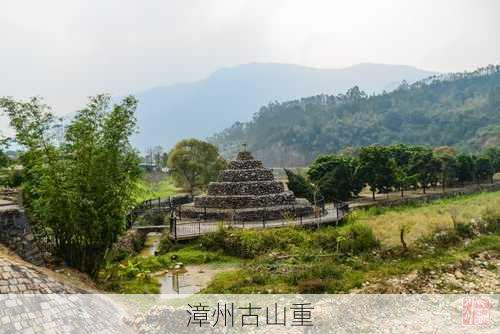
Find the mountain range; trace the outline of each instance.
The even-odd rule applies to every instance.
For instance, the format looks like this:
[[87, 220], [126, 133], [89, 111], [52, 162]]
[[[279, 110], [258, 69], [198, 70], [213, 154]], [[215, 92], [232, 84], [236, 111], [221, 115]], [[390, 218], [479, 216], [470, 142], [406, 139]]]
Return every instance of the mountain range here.
[[262, 106], [271, 102], [289, 100], [319, 94], [333, 94], [344, 93], [353, 86], [358, 86], [369, 94], [380, 93], [393, 90], [404, 80], [411, 83], [436, 74], [435, 72], [422, 70], [411, 66], [364, 63], [341, 69], [321, 69], [289, 64], [267, 63], [253, 63], [218, 70], [207, 78], [196, 82], [175, 84], [168, 86], [152, 88], [134, 95], [140, 100], [137, 112], [139, 131], [132, 140], [134, 145], [141, 150], [160, 145], [166, 148], [173, 146], [179, 140], [192, 137], [202, 139], [206, 138], [238, 121], [242, 122], [251, 120], [252, 116]]
[[345, 94], [327, 95], [316, 95], [288, 101], [271, 103], [262, 107], [249, 122], [237, 122], [223, 131], [213, 136], [210, 141], [217, 144], [225, 157], [230, 157], [238, 150], [242, 143], [246, 143], [255, 156], [269, 166], [286, 167], [304, 166], [321, 154], [327, 153], [352, 152], [357, 147], [378, 143], [384, 145], [400, 143], [431, 146], [450, 146], [459, 151], [468, 151], [475, 154], [488, 147], [498, 147], [500, 143], [500, 66], [491, 65], [475, 71], [434, 76], [411, 84], [403, 83], [394, 90], [375, 95], [368, 95], [357, 87], [350, 88]]

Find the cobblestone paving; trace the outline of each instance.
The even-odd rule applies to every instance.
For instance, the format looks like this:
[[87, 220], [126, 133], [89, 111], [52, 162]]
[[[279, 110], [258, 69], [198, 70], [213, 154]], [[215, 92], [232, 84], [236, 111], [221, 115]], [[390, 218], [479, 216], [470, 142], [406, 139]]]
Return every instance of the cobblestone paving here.
[[20, 263], [0, 255], [0, 334], [9, 333], [119, 333], [124, 334], [130, 332], [127, 327], [121, 320], [123, 314], [117, 306], [104, 296], [93, 294], [87, 294], [82, 290], [61, 282], [49, 276], [34, 266], [28, 264]]
[[0, 257], [0, 294], [13, 293], [35, 294], [62, 293], [83, 293], [83, 291], [69, 286], [57, 281], [38, 270], [34, 266], [22, 265], [8, 259]]

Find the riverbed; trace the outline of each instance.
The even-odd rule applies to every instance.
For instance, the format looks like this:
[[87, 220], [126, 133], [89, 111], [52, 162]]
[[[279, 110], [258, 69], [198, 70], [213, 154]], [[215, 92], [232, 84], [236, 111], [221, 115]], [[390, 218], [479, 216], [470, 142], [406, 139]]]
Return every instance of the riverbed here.
[[[235, 266], [216, 264], [203, 264], [199, 265], [188, 265], [184, 266], [180, 265], [175, 269], [164, 270], [153, 274], [161, 284], [160, 293], [172, 295], [176, 294], [181, 295], [188, 295], [197, 293], [206, 288], [215, 275], [224, 271], [234, 270]], [[140, 252], [140, 256], [146, 257], [155, 256], [159, 246], [161, 237], [161, 233], [152, 232], [147, 235], [143, 250]]]

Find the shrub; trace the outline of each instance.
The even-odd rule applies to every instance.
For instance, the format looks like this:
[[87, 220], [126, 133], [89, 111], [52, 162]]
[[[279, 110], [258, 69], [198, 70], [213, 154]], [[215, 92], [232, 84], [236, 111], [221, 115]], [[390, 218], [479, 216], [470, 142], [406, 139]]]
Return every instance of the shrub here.
[[339, 245], [341, 251], [346, 252], [350, 252], [356, 254], [368, 251], [379, 246], [379, 242], [375, 237], [372, 230], [368, 225], [361, 223], [353, 223], [355, 224], [348, 225], [347, 228], [340, 233], [340, 236], [344, 237], [343, 242]]
[[482, 219], [485, 223], [484, 225], [483, 223], [482, 233], [489, 233], [487, 232], [495, 233], [499, 231], [500, 229], [500, 208], [493, 207], [489, 206], [483, 211], [482, 215]]
[[463, 238], [470, 238], [474, 236], [474, 232], [471, 224], [465, 223], [456, 223], [454, 226], [454, 228], [458, 235]]
[[279, 228], [281, 229], [257, 230], [237, 230], [229, 231], [220, 229], [216, 232], [204, 236], [201, 240], [201, 246], [205, 249], [209, 249], [214, 250], [221, 249], [227, 254], [245, 258], [252, 258], [266, 253], [272, 250], [284, 251], [290, 249], [293, 245], [297, 246], [303, 243], [305, 239], [305, 232], [303, 231], [291, 228]]
[[226, 231], [222, 226], [223, 225], [219, 225], [217, 231], [212, 233], [207, 234], [201, 237], [200, 242], [201, 246], [203, 249], [214, 250], [224, 250], [225, 240], [227, 236], [227, 232]]
[[165, 214], [163, 213], [152, 211], [148, 211], [145, 213], [137, 219], [138, 221], [138, 225], [143, 226], [160, 225], [164, 225], [166, 224], [165, 219]]
[[310, 279], [299, 282], [297, 286], [297, 290], [298, 292], [303, 294], [305, 293], [309, 293], [313, 294], [322, 293], [326, 291], [326, 287], [322, 279], [318, 278], [314, 279]]
[[168, 232], [164, 233], [163, 233], [160, 239], [160, 240], [157, 251], [159, 255], [165, 254], [172, 250], [173, 249], [175, 244], [174, 243], [171, 239]]
[[146, 235], [135, 230], [128, 230], [125, 234], [121, 236], [118, 240], [112, 247], [108, 255], [107, 259], [110, 261], [118, 262], [128, 257], [136, 255], [143, 247], [146, 239]]
[[6, 181], [6, 185], [11, 188], [16, 188], [20, 186], [24, 181], [24, 175], [22, 170], [16, 169], [12, 169], [9, 173]]
[[336, 251], [339, 241], [339, 233], [337, 229], [329, 226], [318, 230], [311, 234], [311, 240], [310, 238], [311, 247], [316, 248], [318, 247], [324, 250]]
[[312, 202], [314, 198], [314, 191], [313, 187], [309, 181], [303, 176], [295, 173], [290, 170], [286, 169], [285, 170], [288, 180], [287, 184], [289, 189], [298, 197], [305, 198]]
[[444, 248], [452, 246], [459, 244], [462, 240], [457, 230], [453, 229], [448, 229], [450, 230], [444, 230], [439, 232], [434, 235], [432, 239], [432, 243], [436, 246], [442, 248]]

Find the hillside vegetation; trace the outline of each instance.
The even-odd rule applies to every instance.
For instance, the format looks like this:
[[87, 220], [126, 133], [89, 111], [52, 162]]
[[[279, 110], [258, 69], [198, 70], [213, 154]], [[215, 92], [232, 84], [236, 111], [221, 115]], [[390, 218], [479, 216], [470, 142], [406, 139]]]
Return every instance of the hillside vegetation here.
[[139, 131], [134, 137], [133, 144], [142, 150], [148, 148], [154, 143], [160, 143], [164, 146], [170, 147], [183, 138], [204, 138], [222, 130], [237, 121], [248, 121], [262, 105], [274, 100], [283, 101], [323, 93], [345, 93], [351, 86], [358, 85], [368, 92], [379, 93], [384, 90], [393, 90], [403, 79], [411, 83], [437, 73], [423, 70], [410, 66], [378, 64], [360, 64], [345, 68], [335, 69], [310, 68], [298, 65], [273, 63], [252, 63], [218, 70], [205, 79], [199, 81], [182, 83], [153, 88], [137, 94], [139, 102], [137, 115]]
[[222, 152], [227, 156], [232, 156], [242, 143], [246, 142], [255, 155], [270, 166], [302, 166], [313, 160], [319, 153], [331, 153], [376, 143], [385, 145], [399, 143], [435, 146], [451, 146], [460, 150], [473, 151], [487, 147], [496, 146], [500, 143], [500, 65], [478, 69], [470, 73], [460, 73], [431, 77], [410, 85], [404, 82], [393, 92], [369, 96], [357, 87], [350, 88], [346, 94], [330, 95], [320, 95], [284, 102], [275, 102], [262, 107], [248, 123], [236, 123], [231, 127], [213, 136], [210, 140], [219, 146]]

